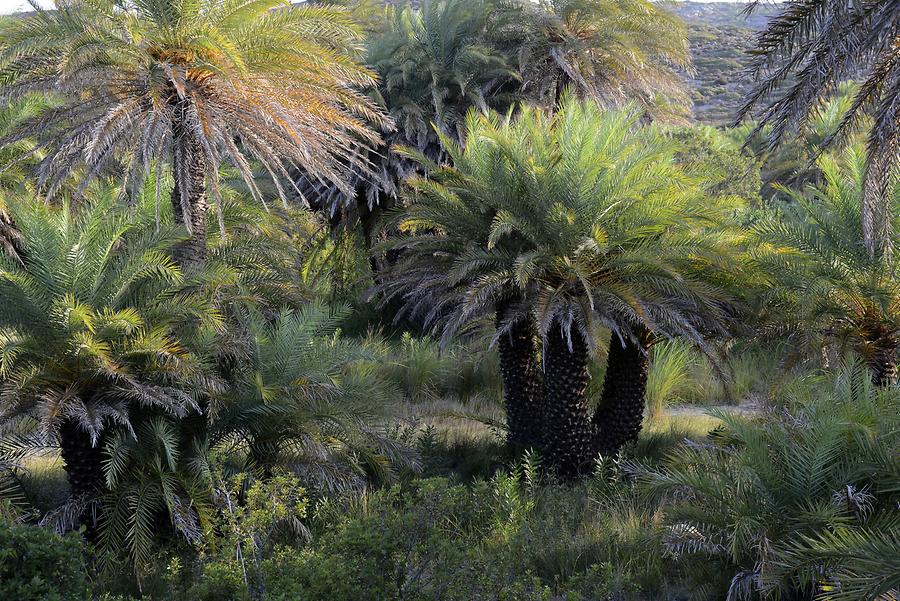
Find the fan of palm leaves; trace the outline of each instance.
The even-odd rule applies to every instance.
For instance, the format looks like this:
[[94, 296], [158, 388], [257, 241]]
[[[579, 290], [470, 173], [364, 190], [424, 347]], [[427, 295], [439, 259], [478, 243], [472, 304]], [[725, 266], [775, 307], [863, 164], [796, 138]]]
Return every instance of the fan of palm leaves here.
[[120, 573], [122, 556], [127, 557], [138, 576], [151, 564], [152, 555], [160, 543], [174, 533], [190, 544], [198, 544], [201, 536], [214, 522], [215, 513], [212, 500], [213, 483], [207, 459], [208, 449], [196, 438], [185, 438], [177, 419], [160, 412], [145, 411], [135, 419], [136, 425], [133, 431], [118, 430], [107, 439], [105, 447], [104, 474], [107, 492], [99, 498], [99, 520], [96, 542], [102, 568], [110, 573]]
[[233, 389], [213, 426], [212, 441], [220, 447], [233, 449], [246, 456], [248, 468], [267, 474], [278, 466], [297, 472], [311, 487], [332, 489], [360, 485], [368, 477], [386, 481], [394, 468], [415, 465], [406, 448], [387, 437], [387, 419], [393, 396], [390, 387], [380, 379], [375, 368], [373, 353], [356, 341], [341, 338], [337, 332], [338, 322], [347, 315], [346, 310], [334, 311], [317, 304], [309, 304], [296, 311], [285, 310], [270, 324], [258, 312], [248, 311], [239, 324], [249, 346], [235, 369]]

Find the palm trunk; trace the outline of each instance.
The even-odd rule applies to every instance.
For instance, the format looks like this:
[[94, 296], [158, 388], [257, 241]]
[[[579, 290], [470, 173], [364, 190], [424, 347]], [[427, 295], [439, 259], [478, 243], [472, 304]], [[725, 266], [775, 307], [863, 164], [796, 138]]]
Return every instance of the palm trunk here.
[[897, 356], [898, 347], [900, 343], [888, 338], [887, 343], [881, 340], [869, 361], [868, 367], [871, 374], [872, 381], [875, 386], [881, 387], [885, 387], [890, 385], [896, 381], [898, 373]]
[[[543, 390], [541, 374], [538, 367], [534, 323], [530, 318], [521, 318], [512, 323], [508, 331], [500, 337], [498, 344], [508, 432], [507, 437], [508, 444], [513, 447], [540, 447], [542, 443], [543, 400]], [[500, 328], [506, 310], [504, 304], [497, 306], [497, 327]]]
[[638, 342], [627, 339], [623, 345], [615, 335], [611, 340], [602, 394], [593, 421], [597, 435], [596, 447], [600, 454], [607, 456], [616, 455], [624, 445], [637, 439], [642, 427], [647, 380], [649, 371], [649, 358], [650, 336], [647, 331], [638, 332]]
[[104, 477], [102, 464], [103, 453], [101, 444], [93, 445], [89, 434], [79, 427], [73, 419], [67, 419], [61, 425], [59, 431], [59, 440], [63, 464], [73, 497], [89, 497], [95, 494], [104, 487]]
[[558, 321], [553, 320], [544, 345], [545, 405], [545, 455], [551, 466], [563, 480], [573, 480], [590, 473], [593, 467], [593, 427], [585, 392], [589, 380], [587, 344], [581, 333], [573, 328], [571, 332], [571, 346]]
[[186, 226], [191, 236], [173, 249], [173, 258], [184, 271], [188, 272], [200, 270], [205, 264], [207, 256], [207, 214], [209, 206], [206, 190], [206, 179], [207, 163], [201, 142], [196, 131], [189, 123], [189, 115], [193, 110], [189, 99], [184, 98], [174, 101], [172, 122], [174, 154], [174, 176], [175, 183], [171, 195], [171, 201], [175, 223]]
[[[79, 501], [93, 501], [105, 490], [105, 480], [103, 468], [103, 450], [101, 440], [94, 446], [89, 435], [72, 419], [66, 419], [59, 428], [58, 435], [63, 466], [70, 488], [71, 497]], [[96, 531], [96, 527], [90, 511], [85, 510], [79, 517], [80, 523], [86, 527], [89, 539]]]
[[554, 93], [554, 109], [558, 111], [561, 107], [563, 96], [572, 83], [571, 77], [564, 71], [560, 69], [557, 74]]

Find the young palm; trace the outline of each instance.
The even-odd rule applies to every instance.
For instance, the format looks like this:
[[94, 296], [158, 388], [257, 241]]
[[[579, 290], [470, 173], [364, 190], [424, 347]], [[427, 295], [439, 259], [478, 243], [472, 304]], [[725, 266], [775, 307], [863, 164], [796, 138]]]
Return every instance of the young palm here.
[[[770, 279], [771, 291], [766, 298], [766, 314], [779, 335], [789, 334], [803, 348], [821, 348], [822, 339], [837, 343], [854, 351], [869, 369], [876, 384], [887, 384], [896, 378], [898, 354], [900, 347], [900, 281], [892, 251], [898, 240], [895, 233], [875, 255], [870, 254], [863, 239], [862, 226], [866, 171], [866, 154], [850, 148], [840, 158], [824, 155], [818, 163], [824, 182], [823, 186], [809, 188], [808, 194], [786, 191], [794, 202], [780, 213], [756, 225], [755, 234], [760, 244], [757, 260]], [[900, 224], [900, 186], [895, 185], [891, 191], [890, 213], [893, 227]]]
[[73, 169], [83, 165], [85, 182], [101, 173], [112, 161], [120, 161], [131, 182], [155, 170], [158, 179], [161, 160], [170, 162], [175, 180], [170, 199], [176, 221], [186, 227], [191, 237], [175, 250], [176, 261], [186, 269], [202, 264], [206, 254], [207, 190], [219, 201], [219, 166], [226, 162], [236, 166], [249, 190], [260, 197], [249, 162], [255, 159], [271, 177], [281, 197], [286, 196], [281, 183], [295, 166], [346, 190], [345, 166], [350, 163], [365, 170], [362, 149], [379, 141], [366, 122], [384, 125], [387, 121], [371, 102], [354, 89], [373, 84], [373, 76], [348, 56], [360, 34], [348, 14], [338, 9], [310, 6], [291, 7], [285, 0], [157, 0], [80, 0], [59, 3], [53, 11], [38, 10], [5, 29], [0, 47], [0, 94], [9, 101], [48, 91], [61, 100], [57, 106], [25, 122], [0, 140], [3, 146], [33, 137], [44, 154], [36, 169], [39, 182], [51, 196]]
[[868, 135], [868, 155], [862, 209], [863, 239], [870, 254], [883, 253], [892, 247], [891, 193], [900, 157], [900, 9], [894, 0], [789, 0], [758, 37], [755, 62], [751, 65], [759, 83], [738, 114], [738, 120], [750, 115], [758, 107], [762, 108], [761, 117], [754, 133], [771, 124], [768, 139], [773, 146], [795, 127], [804, 128], [822, 99], [833, 95], [843, 81], [859, 78], [863, 81], [839, 127], [823, 141], [826, 145], [846, 139], [864, 117], [872, 117], [873, 123]]
[[300, 473], [309, 484], [331, 489], [361, 484], [367, 476], [384, 481], [395, 467], [411, 466], [411, 458], [403, 447], [386, 436], [387, 417], [391, 406], [391, 389], [376, 376], [374, 354], [358, 342], [341, 338], [337, 332], [338, 322], [347, 315], [344, 311], [335, 312], [317, 304], [311, 304], [298, 311], [283, 310], [271, 323], [255, 312], [249, 312], [235, 325], [242, 332], [245, 346], [232, 376], [233, 386], [213, 425], [212, 444], [247, 450], [247, 467], [269, 475], [274, 468], [281, 467]]
[[199, 365], [172, 334], [189, 314], [214, 326], [216, 314], [190, 296], [177, 294], [183, 277], [166, 251], [177, 239], [170, 230], [156, 231], [151, 211], [132, 216], [116, 208], [116, 194], [105, 190], [79, 212], [66, 205], [55, 209], [27, 198], [9, 205], [22, 236], [25, 253], [21, 260], [0, 256], [0, 372], [3, 376], [0, 413], [1, 421], [34, 424], [48, 439], [58, 441], [73, 497], [84, 500], [104, 488], [103, 442], [111, 430], [131, 431], [136, 407], [181, 416], [196, 408], [196, 397], [189, 393], [202, 378]]
[[528, 22], [523, 46], [518, 54], [519, 66], [524, 78], [524, 93], [544, 106], [558, 104], [564, 90], [569, 86], [578, 96], [610, 104], [632, 99], [652, 111], [663, 108], [659, 101], [687, 103], [685, 89], [676, 70], [690, 66], [686, 28], [679, 18], [648, 0], [543, 0], [534, 6], [528, 5]]

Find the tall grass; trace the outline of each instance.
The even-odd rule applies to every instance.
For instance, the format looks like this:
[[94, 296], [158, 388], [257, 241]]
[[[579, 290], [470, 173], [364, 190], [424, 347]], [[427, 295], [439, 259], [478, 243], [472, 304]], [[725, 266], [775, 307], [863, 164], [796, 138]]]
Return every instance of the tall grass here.
[[486, 341], [476, 341], [466, 344], [461, 343], [442, 349], [437, 341], [428, 337], [417, 338], [405, 332], [399, 341], [391, 341], [371, 333], [368, 342], [382, 349], [384, 374], [399, 387], [408, 401], [415, 403], [444, 399], [467, 403], [475, 398], [499, 403], [502, 398], [502, 387], [499, 368], [499, 359], [495, 350], [490, 348]]
[[651, 365], [648, 377], [646, 393], [646, 401], [649, 414], [654, 419], [661, 415], [666, 405], [673, 402], [683, 402], [694, 383], [692, 379], [692, 368], [695, 362], [695, 354], [689, 344], [680, 340], [670, 340], [658, 344], [652, 349]]

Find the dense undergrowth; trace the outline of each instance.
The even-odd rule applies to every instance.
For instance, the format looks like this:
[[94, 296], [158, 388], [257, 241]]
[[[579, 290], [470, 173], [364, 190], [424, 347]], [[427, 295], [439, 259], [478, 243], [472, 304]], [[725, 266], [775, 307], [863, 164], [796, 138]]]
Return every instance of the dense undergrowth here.
[[[811, 374], [786, 386], [768, 409], [752, 416], [715, 410], [712, 431], [692, 420], [653, 426], [621, 460], [601, 460], [591, 479], [577, 486], [554, 484], [539, 471], [540, 456], [531, 454], [515, 460], [503, 458], [487, 436], [469, 441], [468, 456], [485, 455], [476, 474], [452, 469], [453, 444], [444, 431], [426, 430], [415, 437], [423, 457], [423, 474], [362, 494], [327, 496], [304, 488], [296, 477], [283, 472], [263, 482], [245, 473], [219, 474], [216, 495], [220, 514], [195, 556], [173, 547], [162, 549], [141, 571], [138, 591], [89, 568], [89, 551], [76, 535], [60, 539], [46, 530], [18, 524], [16, 515], [5, 511], [1, 591], [18, 598], [85, 599], [88, 591], [106, 590], [126, 597], [181, 600], [312, 599], [346, 600], [631, 599], [748, 598], [761, 592], [786, 598], [806, 598], [827, 592], [828, 599], [887, 598], [898, 585], [897, 503], [900, 498], [898, 469], [900, 390], [874, 388], [860, 370], [848, 368], [836, 374]], [[10, 563], [10, 557], [26, 557], [27, 562]]]

